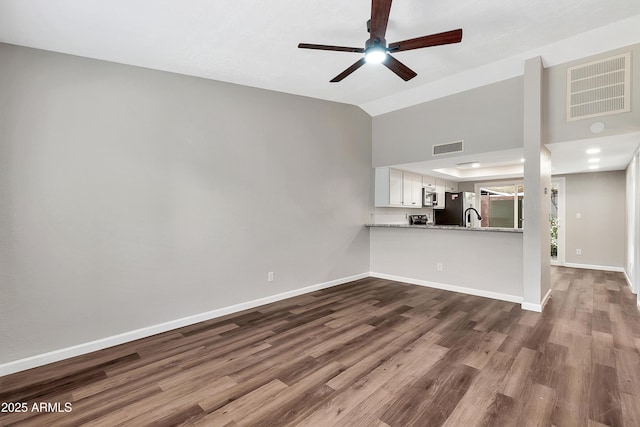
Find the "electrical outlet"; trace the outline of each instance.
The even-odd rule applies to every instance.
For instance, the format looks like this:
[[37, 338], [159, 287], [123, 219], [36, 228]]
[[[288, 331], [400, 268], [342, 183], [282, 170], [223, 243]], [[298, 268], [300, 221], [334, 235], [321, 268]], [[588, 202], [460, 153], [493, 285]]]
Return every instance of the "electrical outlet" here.
[[268, 282], [273, 282], [274, 280], [274, 273], [272, 272], [268, 272]]
[[440, 262], [438, 262], [436, 266], [437, 271], [443, 271], [443, 264]]
[[581, 254], [581, 249], [576, 249], [576, 255], [581, 255], [582, 253]]

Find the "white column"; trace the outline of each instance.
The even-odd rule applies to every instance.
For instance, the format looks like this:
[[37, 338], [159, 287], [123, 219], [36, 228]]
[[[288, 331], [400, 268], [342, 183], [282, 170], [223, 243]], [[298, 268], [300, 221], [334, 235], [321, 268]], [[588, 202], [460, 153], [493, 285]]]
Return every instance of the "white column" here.
[[551, 156], [542, 139], [543, 65], [540, 56], [525, 61], [524, 84], [524, 105], [523, 140], [525, 161], [524, 170], [524, 192], [523, 274], [524, 298], [522, 308], [530, 310], [541, 311], [550, 290], [550, 215]]

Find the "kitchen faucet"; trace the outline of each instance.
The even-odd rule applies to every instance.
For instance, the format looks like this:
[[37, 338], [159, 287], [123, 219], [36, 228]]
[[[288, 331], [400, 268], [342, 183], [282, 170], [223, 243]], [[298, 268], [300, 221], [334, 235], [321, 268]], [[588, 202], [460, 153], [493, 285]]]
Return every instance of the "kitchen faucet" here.
[[465, 214], [466, 218], [465, 226], [467, 226], [470, 224], [471, 220], [471, 213], [469, 213], [470, 210], [474, 211], [476, 214], [478, 220], [480, 221], [483, 219], [482, 218], [476, 209], [472, 207], [465, 209], [464, 216]]

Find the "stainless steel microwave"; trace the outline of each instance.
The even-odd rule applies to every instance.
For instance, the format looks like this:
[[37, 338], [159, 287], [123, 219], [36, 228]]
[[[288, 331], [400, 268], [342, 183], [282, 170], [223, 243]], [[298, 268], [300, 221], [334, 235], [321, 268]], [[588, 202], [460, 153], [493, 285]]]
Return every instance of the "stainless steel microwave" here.
[[437, 193], [433, 192], [426, 188], [423, 188], [422, 196], [422, 206], [425, 207], [433, 207], [437, 205]]

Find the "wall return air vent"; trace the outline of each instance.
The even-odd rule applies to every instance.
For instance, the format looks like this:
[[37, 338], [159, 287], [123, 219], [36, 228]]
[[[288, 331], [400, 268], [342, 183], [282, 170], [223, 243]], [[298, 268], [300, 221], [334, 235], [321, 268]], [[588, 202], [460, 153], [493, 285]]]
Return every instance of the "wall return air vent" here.
[[630, 82], [631, 52], [568, 68], [567, 71], [567, 121], [571, 121], [630, 111]]
[[434, 156], [455, 153], [463, 152], [463, 140], [459, 141], [442, 144], [437, 145], [433, 145], [433, 149], [432, 154]]

